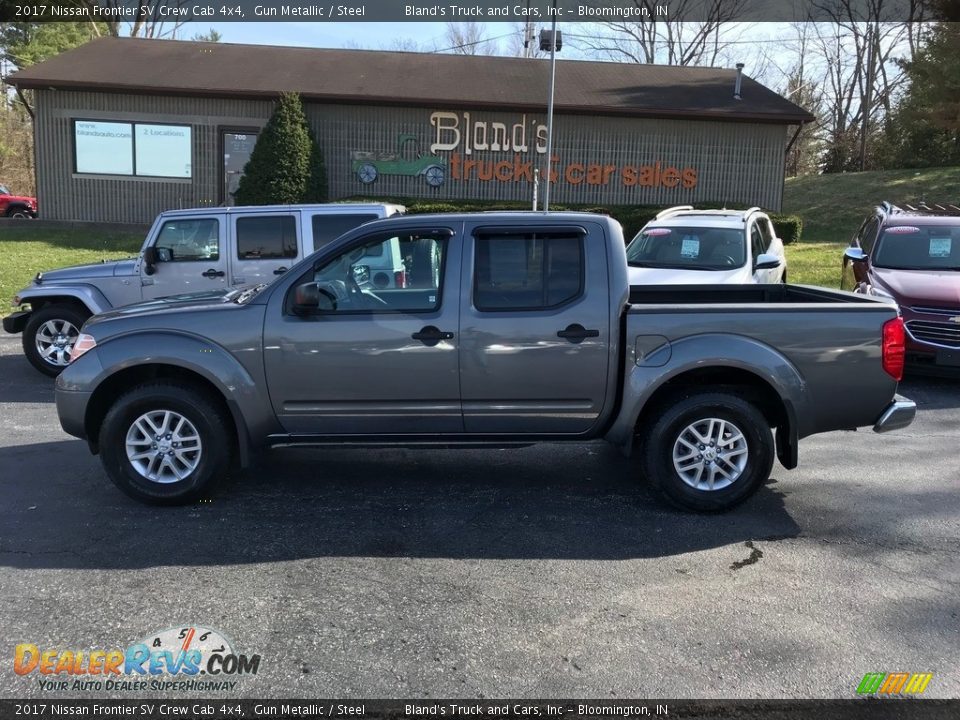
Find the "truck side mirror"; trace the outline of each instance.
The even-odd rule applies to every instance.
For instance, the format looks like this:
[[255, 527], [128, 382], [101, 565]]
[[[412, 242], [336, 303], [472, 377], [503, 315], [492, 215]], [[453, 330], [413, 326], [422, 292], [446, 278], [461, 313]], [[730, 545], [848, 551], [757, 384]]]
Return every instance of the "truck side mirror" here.
[[336, 299], [329, 291], [320, 288], [318, 282], [308, 282], [295, 287], [292, 309], [293, 313], [300, 316], [305, 316], [327, 311], [335, 311], [337, 307]]
[[155, 246], [149, 246], [143, 251], [144, 270], [147, 275], [151, 275], [155, 273], [156, 269], [155, 267], [158, 261], [158, 253]]

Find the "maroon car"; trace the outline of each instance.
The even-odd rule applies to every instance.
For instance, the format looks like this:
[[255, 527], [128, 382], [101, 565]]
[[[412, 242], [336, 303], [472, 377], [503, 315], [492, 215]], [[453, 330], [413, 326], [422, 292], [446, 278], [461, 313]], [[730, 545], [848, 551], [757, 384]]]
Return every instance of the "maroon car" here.
[[907, 332], [907, 364], [915, 369], [951, 369], [960, 371], [960, 207], [949, 204], [906, 206], [902, 208], [883, 202], [864, 222], [844, 254], [841, 288], [891, 298], [899, 305]]

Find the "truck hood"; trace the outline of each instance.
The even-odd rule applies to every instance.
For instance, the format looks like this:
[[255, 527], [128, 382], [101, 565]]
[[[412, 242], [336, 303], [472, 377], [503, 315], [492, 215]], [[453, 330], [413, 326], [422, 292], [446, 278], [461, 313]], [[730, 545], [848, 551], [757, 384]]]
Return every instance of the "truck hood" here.
[[218, 307], [236, 307], [232, 300], [233, 292], [229, 292], [230, 298], [227, 290], [213, 290], [202, 292], [170, 296], [133, 304], [110, 310], [95, 316], [87, 323], [91, 325], [120, 318], [141, 317], [151, 315], [164, 315], [173, 312], [188, 312], [194, 310], [210, 310]]
[[74, 266], [41, 272], [41, 283], [54, 282], [60, 283], [117, 276], [125, 276], [134, 275], [138, 258], [120, 260]]
[[954, 308], [960, 308], [960, 271], [900, 270], [872, 267], [873, 282], [894, 296], [899, 304], [907, 306], [915, 305]]
[[665, 284], [672, 285], [695, 284], [725, 284], [752, 283], [752, 277], [745, 267], [737, 268], [730, 270], [714, 271], [696, 270], [673, 268], [660, 268], [628, 267], [628, 274], [630, 285], [656, 285]]

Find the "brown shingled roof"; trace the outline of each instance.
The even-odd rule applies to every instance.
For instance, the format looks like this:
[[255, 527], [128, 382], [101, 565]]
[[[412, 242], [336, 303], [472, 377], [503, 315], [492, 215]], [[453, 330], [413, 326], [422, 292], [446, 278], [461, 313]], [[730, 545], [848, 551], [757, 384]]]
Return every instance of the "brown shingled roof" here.
[[[274, 97], [281, 91], [297, 91], [306, 99], [322, 102], [419, 105], [514, 110], [544, 110], [547, 100], [549, 65], [547, 61], [504, 57], [286, 47], [104, 37], [9, 76], [8, 81], [19, 88], [81, 88], [95, 91], [238, 97]], [[558, 60], [555, 104], [557, 112], [644, 117], [703, 117], [791, 124], [813, 120], [811, 114], [747, 76], [743, 78], [741, 101], [733, 99], [736, 70], [711, 68]]]

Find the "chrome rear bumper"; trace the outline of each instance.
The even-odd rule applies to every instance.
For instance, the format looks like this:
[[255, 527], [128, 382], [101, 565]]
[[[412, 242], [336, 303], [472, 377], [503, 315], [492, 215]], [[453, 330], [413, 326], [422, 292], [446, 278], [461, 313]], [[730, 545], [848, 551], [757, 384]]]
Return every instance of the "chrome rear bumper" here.
[[875, 423], [873, 427], [874, 432], [881, 433], [893, 431], [907, 427], [913, 422], [916, 414], [916, 403], [904, 397], [896, 395], [894, 399], [887, 407]]

